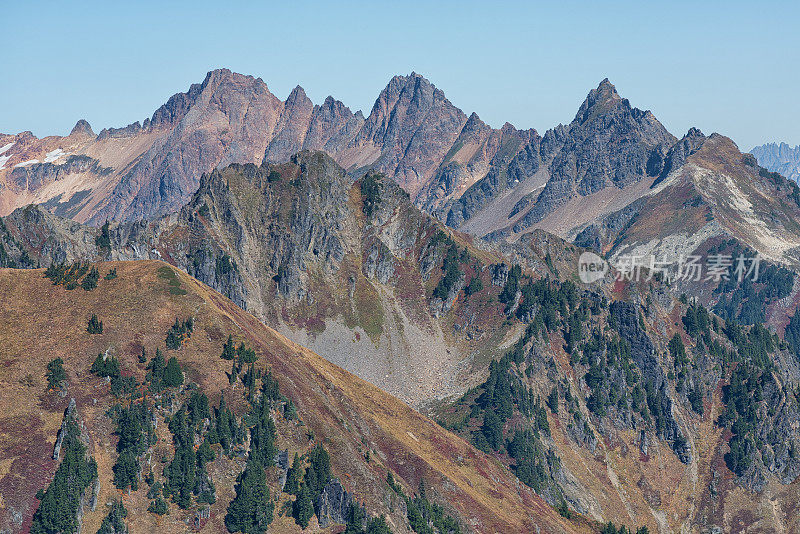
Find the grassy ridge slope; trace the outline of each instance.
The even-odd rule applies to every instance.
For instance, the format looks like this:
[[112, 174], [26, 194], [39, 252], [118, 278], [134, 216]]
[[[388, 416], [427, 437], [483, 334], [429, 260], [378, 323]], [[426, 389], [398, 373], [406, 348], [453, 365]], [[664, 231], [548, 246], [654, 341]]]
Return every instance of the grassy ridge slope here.
[[[101, 263], [101, 273], [116, 267], [118, 278], [100, 281], [98, 288], [88, 293], [80, 289], [69, 292], [43, 278], [42, 271], [0, 270], [0, 294], [5, 295], [0, 317], [0, 364], [3, 368], [0, 383], [4, 393], [0, 400], [0, 457], [1, 527], [12, 527], [21, 516], [27, 525], [35, 508], [34, 492], [47, 484], [55, 467], [50, 454], [62, 413], [70, 397], [76, 398], [78, 411], [91, 441], [89, 450], [97, 460], [101, 487], [96, 511], [85, 511], [84, 529], [95, 531], [106, 512], [104, 504], [117, 494], [111, 482], [115, 439], [106, 411], [115, 402], [104, 382], [88, 373], [95, 354], [105, 351], [118, 356], [124, 374], [131, 374], [141, 381], [146, 371], [136, 358], [144, 345], [150, 354], [163, 345], [164, 335], [176, 317], [194, 316], [196, 320], [193, 338], [175, 353], [190, 380], [211, 394], [212, 404], [220, 398], [212, 394], [223, 390], [227, 400], [242, 397], [232, 393], [225, 374], [230, 364], [219, 358], [221, 347], [229, 333], [253, 346], [260, 358], [258, 365], [269, 366], [280, 381], [282, 392], [296, 404], [304, 423], [319, 442], [331, 451], [334, 472], [367, 508], [377, 513], [389, 513], [396, 532], [406, 531], [401, 516], [391, 513], [385, 478], [389, 468], [407, 491], [415, 489], [421, 478], [475, 530], [481, 532], [519, 532], [539, 529], [543, 532], [577, 532], [589, 530], [586, 524], [567, 522], [493, 460], [387, 394], [276, 333], [214, 291], [181, 272], [175, 271], [183, 293], [158, 273], [163, 263], [146, 261]], [[147, 503], [143, 490], [123, 496], [133, 530], [183, 531], [186, 527], [180, 512], [166, 515], [159, 526], [154, 515], [144, 513]], [[231, 462], [214, 474], [219, 496], [205, 530], [223, 531], [222, 518], [231, 497], [236, 463]], [[46, 390], [45, 367], [55, 357], [63, 358], [69, 383], [66, 397]], [[280, 447], [297, 447], [290, 433], [301, 433], [288, 422], [279, 420]], [[86, 321], [94, 312], [104, 321], [104, 333], [92, 336], [86, 333]], [[290, 531], [299, 528], [286, 518], [277, 518], [273, 530]], [[370, 462], [364, 460], [366, 450], [372, 451]]]

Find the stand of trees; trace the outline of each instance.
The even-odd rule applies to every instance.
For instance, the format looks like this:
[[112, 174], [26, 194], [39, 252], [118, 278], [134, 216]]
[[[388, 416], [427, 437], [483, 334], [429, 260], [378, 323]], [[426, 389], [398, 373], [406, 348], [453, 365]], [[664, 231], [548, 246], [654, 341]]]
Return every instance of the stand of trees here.
[[[93, 266], [90, 267], [89, 263], [76, 262], [70, 265], [63, 263], [52, 263], [45, 271], [44, 276], [52, 281], [54, 285], [62, 285], [65, 289], [70, 290], [76, 289], [80, 285], [85, 291], [90, 291], [97, 287], [100, 276], [98, 269]], [[116, 270], [113, 275], [116, 276]]]
[[468, 297], [483, 290], [484, 286], [479, 274], [476, 269], [476, 273], [472, 277], [467, 285], [465, 289], [465, 295]]
[[266, 482], [264, 467], [257, 459], [249, 459], [244, 470], [237, 478], [235, 489], [236, 495], [228, 507], [224, 522], [229, 532], [241, 532], [249, 534], [265, 533], [268, 526], [273, 520], [274, 504], [270, 497], [270, 492]]
[[407, 518], [411, 529], [418, 534], [461, 534], [461, 530], [456, 520], [445, 512], [443, 507], [428, 500], [424, 480], [420, 481], [419, 491], [416, 496], [409, 497], [395, 481], [392, 472], [387, 472], [387, 485], [405, 501], [407, 509]]
[[347, 511], [346, 526], [345, 530], [343, 534], [391, 534], [391, 531], [386, 521], [384, 516], [374, 517], [367, 518], [365, 509], [356, 503], [352, 503]]
[[[235, 418], [227, 412], [222, 400], [217, 415], [213, 438], [228, 443], [243, 435], [242, 427], [248, 428], [250, 435], [250, 447], [245, 471], [237, 477], [236, 495], [229, 505], [225, 519], [226, 528], [231, 532], [261, 533], [266, 531], [273, 518], [275, 504], [270, 498], [270, 491], [266, 484], [264, 469], [273, 465], [278, 451], [276, 446], [277, 432], [270, 412], [280, 397], [278, 381], [269, 372], [262, 376], [261, 394], [257, 401], [253, 400], [253, 391], [257, 377], [252, 365], [256, 358], [255, 352], [241, 344], [235, 351], [233, 341], [230, 336], [223, 348], [222, 358], [249, 362], [251, 367], [245, 380], [249, 385], [247, 397], [252, 405], [252, 410], [243, 416], [241, 426], [237, 427]], [[292, 484], [297, 490], [295, 519], [304, 529], [314, 512], [309, 488], [304, 479], [304, 485]], [[322, 462], [319, 466], [327, 465], [326, 484], [330, 474], [329, 458], [326, 463]], [[293, 476], [296, 480], [299, 462], [296, 455]]]
[[457, 245], [449, 236], [445, 237], [441, 231], [435, 239], [437, 241], [444, 240], [447, 248], [444, 260], [441, 268], [444, 274], [437, 284], [433, 292], [433, 297], [441, 299], [446, 299], [451, 289], [464, 275], [458, 264], [469, 259], [466, 250], [461, 254]]
[[77, 262], [70, 265], [62, 263], [57, 264], [53, 262], [45, 271], [44, 276], [52, 281], [54, 285], [63, 285], [66, 289], [71, 290], [76, 288], [80, 279], [89, 271], [89, 265], [81, 262]]
[[86, 448], [81, 441], [79, 427], [72, 417], [67, 423], [66, 431], [61, 450], [62, 460], [47, 490], [40, 490], [36, 497], [40, 500], [30, 528], [32, 534], [76, 533], [78, 529], [77, 513], [83, 493], [97, 477], [97, 465], [93, 458], [86, 456]]
[[90, 372], [100, 377], [111, 377], [112, 379], [120, 376], [120, 367], [118, 359], [114, 356], [107, 356], [99, 352], [91, 367]]
[[[633, 532], [623, 525], [617, 528], [614, 523], [608, 522], [599, 533], [604, 534], [633, 534]], [[642, 526], [635, 531], [635, 534], [649, 534], [649, 530], [646, 526]]]
[[124, 521], [128, 513], [121, 501], [115, 501], [112, 502], [111, 508], [107, 516], [103, 520], [96, 534], [117, 534], [127, 532], [127, 528]]
[[149, 504], [147, 511], [161, 516], [168, 514], [168, 505], [164, 498], [161, 495], [157, 495], [153, 501]]
[[86, 291], [91, 291], [97, 287], [97, 283], [99, 279], [99, 270], [95, 267], [93, 265], [89, 271], [83, 279], [81, 283], [82, 288]]
[[317, 445], [307, 454], [308, 466], [304, 467], [302, 458], [295, 457], [287, 475], [287, 483], [283, 490], [296, 496], [292, 509], [292, 514], [297, 524], [305, 529], [315, 512], [314, 503], [332, 477], [330, 466], [330, 459], [327, 450], [321, 445]]
[[214, 409], [214, 417], [213, 424], [208, 434], [207, 438], [211, 444], [220, 444], [223, 450], [226, 454], [230, 454], [233, 446], [238, 445], [244, 442], [245, 434], [244, 428], [238, 424], [236, 418], [227, 407], [223, 396], [221, 396], [219, 406]]
[[165, 362], [163, 354], [158, 348], [155, 355], [147, 365], [148, 373], [145, 380], [149, 382], [149, 389], [153, 392], [160, 392], [163, 388], [178, 387], [184, 383], [183, 372], [177, 358], [173, 356], [169, 360]]
[[113, 394], [118, 396], [127, 394], [133, 391], [136, 386], [136, 382], [133, 376], [121, 376], [119, 361], [113, 356], [106, 356], [100, 352], [89, 370], [97, 376], [110, 378], [111, 390]]
[[106, 251], [110, 251], [111, 247], [110, 232], [109, 233], [110, 224], [108, 220], [101, 226], [100, 233], [96, 236], [95, 241], [97, 247]]
[[139, 473], [141, 469], [139, 458], [156, 438], [152, 424], [152, 410], [145, 399], [138, 402], [133, 402], [127, 407], [117, 407], [113, 413], [118, 438], [117, 449], [118, 455], [117, 460], [113, 468], [115, 487], [124, 491], [130, 489], [136, 491], [139, 485]]
[[[759, 265], [758, 276], [754, 281], [755, 272], [743, 277], [735, 276], [732, 269], [728, 279], [722, 279], [713, 291], [721, 296], [713, 310], [725, 320], [734, 320], [744, 325], [764, 324], [766, 317], [766, 309], [773, 302], [789, 295], [794, 282], [794, 274], [789, 270], [762, 260]], [[708, 255], [723, 253], [732, 257], [735, 269], [739, 257], [752, 258], [756, 256], [755, 251], [745, 248], [734, 239], [730, 239], [711, 248]], [[749, 260], [745, 267], [750, 268]]]
[[800, 359], [800, 313], [794, 313], [785, 329], [784, 338], [793, 354]]
[[175, 322], [167, 333], [165, 342], [168, 349], [176, 350], [180, 348], [185, 340], [186, 340], [190, 337], [193, 330], [194, 323], [193, 318], [189, 317], [181, 323], [176, 317]]
[[362, 178], [360, 188], [362, 199], [362, 211], [369, 218], [377, 209], [381, 200], [381, 192], [382, 186], [380, 182], [381, 175], [373, 173], [368, 173]]

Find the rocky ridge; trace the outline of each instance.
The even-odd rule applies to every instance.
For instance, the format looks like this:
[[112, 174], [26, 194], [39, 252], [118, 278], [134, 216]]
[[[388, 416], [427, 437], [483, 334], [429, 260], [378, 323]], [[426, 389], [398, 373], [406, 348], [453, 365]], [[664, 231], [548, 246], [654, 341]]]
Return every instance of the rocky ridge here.
[[800, 181], [800, 145], [793, 147], [783, 142], [779, 143], [768, 143], [754, 148], [749, 152], [754, 155], [758, 161], [759, 165], [773, 172], [777, 172], [787, 178], [796, 182]]

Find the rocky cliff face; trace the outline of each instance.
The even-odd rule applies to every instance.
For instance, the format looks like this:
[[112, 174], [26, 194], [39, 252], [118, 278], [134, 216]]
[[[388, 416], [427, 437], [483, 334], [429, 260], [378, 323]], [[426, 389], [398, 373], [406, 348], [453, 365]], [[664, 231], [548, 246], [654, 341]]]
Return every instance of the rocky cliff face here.
[[[590, 92], [571, 123], [547, 131], [543, 137], [533, 135], [512, 152], [510, 159], [496, 166], [442, 212], [449, 225], [480, 235], [490, 234], [494, 238], [524, 232], [564, 206], [577, 204], [602, 192], [607, 196], [618, 196], [627, 190], [628, 202], [636, 199], [629, 191], [644, 181], [650, 181], [662, 171], [665, 158], [675, 139], [650, 112], [637, 109], [620, 96], [609, 80], [604, 80], [598, 87]], [[563, 228], [545, 227], [561, 235], [566, 235]], [[565, 224], [580, 224], [579, 215]]]
[[589, 245], [597, 236], [596, 247], [610, 253], [614, 257], [627, 254], [655, 254], [661, 257], [687, 256], [698, 250], [703, 250], [703, 244], [710, 240], [733, 239], [769, 260], [795, 268], [800, 264], [800, 227], [795, 223], [800, 215], [800, 188], [794, 183], [759, 166], [751, 154], [742, 154], [731, 140], [716, 133], [706, 137], [698, 129], [693, 129], [667, 153], [660, 176], [645, 195], [620, 210], [603, 217], [598, 222], [583, 226], [577, 237], [578, 244]]
[[[122, 221], [157, 217], [174, 211], [187, 201], [197, 187], [200, 175], [219, 165], [234, 162], [260, 162], [283, 111], [283, 103], [272, 95], [260, 79], [239, 75], [224, 69], [210, 72], [202, 83], [192, 85], [187, 92], [174, 95], [148, 119], [117, 129], [104, 129], [95, 137], [86, 121], [81, 120], [66, 138], [12, 139], [6, 151], [6, 171], [0, 170], [0, 180], [5, 186], [0, 194], [5, 212], [30, 202], [49, 203], [49, 208], [55, 210], [68, 204], [70, 217], [98, 225], [109, 219]], [[75, 166], [75, 157], [86, 162], [80, 169]]]
[[758, 161], [759, 165], [773, 172], [777, 172], [787, 178], [796, 182], [800, 181], [800, 145], [793, 147], [783, 142], [779, 144], [775, 143], [768, 143], [754, 148], [749, 152], [754, 155]]
[[[52, 215], [40, 207], [22, 208], [4, 219], [7, 230], [4, 252], [7, 264], [31, 266], [102, 257], [121, 259], [161, 258], [183, 269], [297, 341], [314, 348], [329, 359], [408, 401], [419, 404], [460, 391], [473, 379], [465, 367], [495, 351], [494, 339], [508, 331], [503, 314], [486, 314], [487, 304], [474, 297], [466, 301], [462, 289], [468, 276], [480, 276], [488, 258], [501, 261], [496, 251], [476, 249], [464, 235], [450, 235], [444, 226], [415, 207], [403, 189], [382, 175], [370, 174], [355, 183], [333, 159], [321, 152], [303, 151], [282, 165], [234, 165], [205, 174], [194, 197], [179, 213], [156, 221], [111, 225], [108, 250], [96, 246], [98, 231]], [[438, 301], [432, 295], [443, 274], [442, 262], [450, 249], [457, 250], [461, 274]], [[370, 193], [363, 180], [368, 180], [376, 188]]]
[[[260, 161], [266, 146], [266, 142], [276, 129], [284, 106], [269, 90], [261, 80], [221, 70], [210, 72], [202, 84], [193, 85], [188, 92], [174, 96], [154, 114], [150, 122], [146, 121], [142, 129], [129, 127], [121, 131], [107, 131], [108, 136], [140, 136], [150, 134], [156, 137], [146, 151], [138, 156], [131, 169], [122, 172], [108, 202], [91, 217], [90, 221], [101, 222], [106, 219], [119, 220], [135, 220], [160, 216], [173, 211], [188, 200], [197, 188], [200, 175], [221, 164]], [[102, 131], [97, 139], [102, 140], [105, 135]]]
[[620, 97], [612, 84], [605, 80], [590, 93], [564, 134], [563, 144], [550, 165], [550, 178], [541, 193], [528, 211], [514, 226], [514, 231], [518, 232], [539, 221], [575, 196], [587, 196], [609, 187], [623, 188], [656, 173], [653, 162], [663, 159], [665, 152], [676, 141], [650, 112], [631, 107], [628, 101]]

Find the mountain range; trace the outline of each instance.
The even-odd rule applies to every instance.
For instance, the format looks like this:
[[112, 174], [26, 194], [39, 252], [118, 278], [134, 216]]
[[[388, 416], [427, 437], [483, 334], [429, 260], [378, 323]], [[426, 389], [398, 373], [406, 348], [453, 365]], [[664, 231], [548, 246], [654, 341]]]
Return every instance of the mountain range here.
[[[222, 70], [210, 71], [203, 82], [173, 96], [148, 119], [117, 129], [104, 129], [96, 136], [87, 122], [81, 120], [67, 137], [34, 138], [29, 132], [0, 136], [4, 158], [0, 170], [0, 215], [34, 202], [59, 215], [98, 226], [106, 220], [123, 221], [150, 220], [178, 211], [198, 188], [203, 174], [232, 163], [282, 163], [301, 150], [324, 150], [353, 178], [370, 169], [386, 174], [408, 192], [414, 204], [456, 229], [487, 239], [510, 238], [539, 227], [569, 240], [609, 216], [616, 220], [638, 199], [655, 198], [680, 175], [699, 184], [709, 173], [722, 183], [751, 173], [734, 143], [715, 134], [710, 139], [694, 128], [678, 141], [650, 112], [632, 107], [607, 79], [589, 93], [570, 125], [560, 125], [541, 136], [534, 130], [519, 131], [508, 123], [498, 130], [488, 127], [474, 113], [468, 117], [446, 99], [444, 93], [419, 74], [393, 77], [366, 118], [331, 97], [316, 106], [299, 86], [283, 102], [273, 95], [262, 80]], [[754, 212], [778, 211], [785, 234], [771, 231], [772, 220], [763, 232], [745, 237], [749, 245], [770, 258], [793, 262], [799, 236], [785, 221], [794, 217], [792, 206], [772, 205], [772, 196], [739, 189], [747, 201], [731, 205], [730, 220], [750, 217], [746, 203], [759, 207]], [[724, 162], [731, 174], [719, 175], [720, 167], [694, 156], [710, 140], [730, 157]]]
[[[247, 429], [232, 450], [214, 442], [218, 459], [199, 471], [195, 497], [164, 493], [170, 516], [147, 514], [151, 491], [126, 489], [120, 498], [135, 513], [134, 528], [180, 530], [187, 521], [216, 532], [226, 527], [237, 476], [264, 444], [258, 409], [277, 425], [276, 443], [313, 465], [321, 444], [332, 451], [330, 487], [315, 487], [312, 530], [340, 532], [354, 495], [369, 516], [384, 515], [394, 532], [456, 532], [441, 525], [448, 513], [464, 532], [592, 532], [609, 522], [657, 532], [788, 532], [798, 529], [800, 326], [795, 316], [800, 298], [800, 187], [720, 135], [693, 128], [678, 140], [651, 113], [631, 106], [607, 79], [590, 91], [571, 123], [544, 132], [491, 127], [451, 105], [442, 92], [417, 73], [392, 78], [366, 118], [331, 97], [316, 106], [298, 86], [284, 102], [271, 94], [263, 81], [222, 69], [173, 97], [144, 122], [96, 133], [82, 120], [68, 136], [37, 139], [28, 132], [0, 137], [0, 284], [10, 303], [1, 322], [13, 340], [1, 357], [9, 372], [7, 405], [11, 466], [0, 481], [5, 506], [0, 525], [12, 529], [34, 519], [36, 489], [25, 478], [46, 485], [59, 463], [35, 463], [42, 450], [22, 446], [23, 421], [31, 421], [44, 442], [78, 413], [87, 434], [82, 438], [98, 464], [95, 503], [108, 501], [122, 452], [112, 427], [115, 410], [155, 395], [152, 422], [160, 440], [147, 442], [138, 458], [171, 466], [152, 468], [148, 484], [173, 484], [173, 462], [187, 454], [173, 420], [196, 389], [231, 403], [234, 422]], [[642, 263], [639, 277], [621, 276], [584, 284], [578, 274], [579, 259], [589, 252], [618, 272], [627, 259], [729, 258], [761, 256], [757, 279], [715, 276], [686, 277]], [[270, 531], [298, 532], [300, 492], [285, 488], [286, 464], [277, 457], [266, 470], [276, 515]], [[188, 385], [175, 389], [153, 389], [153, 366], [138, 358], [142, 349], [175, 355]], [[248, 369], [242, 357], [226, 362], [227, 336], [255, 347], [259, 363]], [[61, 356], [69, 386], [44, 388], [50, 357]], [[124, 372], [100, 382], [97, 369], [112, 355]], [[102, 519], [86, 493], [82, 515], [93, 530]], [[413, 514], [428, 498], [441, 508], [426, 508], [426, 531]], [[217, 426], [193, 426], [196, 447]], [[216, 480], [218, 501], [203, 507], [210, 479]], [[277, 377], [283, 397], [270, 392], [269, 370]], [[197, 321], [187, 337], [185, 316]]]

